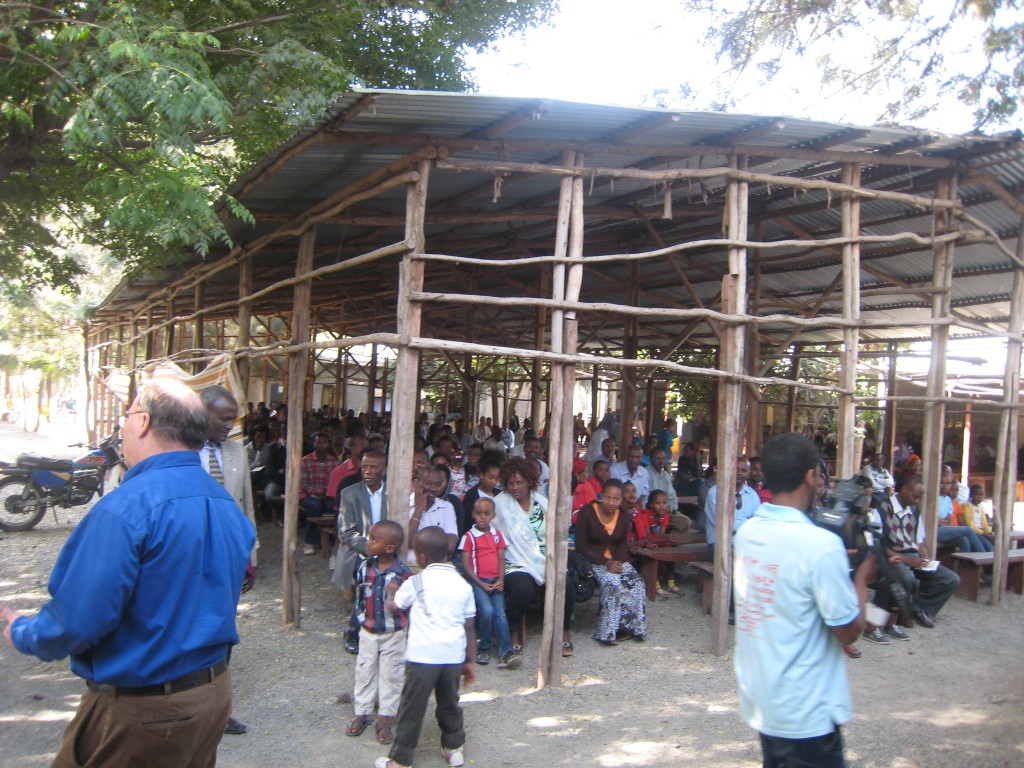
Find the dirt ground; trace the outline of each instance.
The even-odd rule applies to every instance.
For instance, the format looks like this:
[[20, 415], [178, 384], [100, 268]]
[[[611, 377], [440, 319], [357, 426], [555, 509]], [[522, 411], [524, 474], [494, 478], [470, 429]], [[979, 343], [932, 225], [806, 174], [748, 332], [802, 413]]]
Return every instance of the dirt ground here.
[[[566, 663], [560, 688], [536, 689], [536, 651], [540, 625], [531, 626], [522, 669], [502, 672], [493, 664], [478, 669], [478, 681], [463, 694], [468, 736], [468, 766], [684, 766], [752, 768], [761, 764], [756, 734], [739, 719], [731, 655], [710, 655], [710, 618], [701, 615], [692, 581], [686, 581], [683, 594], [649, 603], [649, 641], [606, 648], [588, 638], [596, 623], [596, 600], [577, 607], [574, 630], [575, 656]], [[1024, 620], [1024, 598], [1010, 593], [1001, 606], [989, 606], [987, 588], [978, 603], [952, 598], [934, 630], [910, 629], [911, 641], [882, 646], [860, 643], [864, 658], [849, 663], [855, 718], [844, 730], [848, 765], [860, 768], [944, 768], [1024, 765], [1024, 668], [1019, 661]], [[282, 629], [280, 592], [281, 530], [262, 524], [259, 582], [241, 601], [238, 621], [242, 642], [232, 657], [236, 716], [249, 725], [249, 734], [223, 738], [218, 765], [234, 768], [290, 766], [368, 766], [387, 749], [375, 743], [372, 727], [355, 739], [344, 734], [352, 708], [338, 699], [352, 689], [354, 658], [342, 651], [343, 606], [320, 556], [302, 557], [303, 615], [301, 630]], [[0, 647], [0, 766], [48, 766], [84, 687], [63, 662], [43, 663]], [[60, 548], [81, 516], [83, 510], [60, 510], [28, 533], [0, 534], [0, 601], [31, 613], [46, 599], [47, 577]], [[10, 459], [26, 446], [41, 453], [63, 447], [60, 439], [28, 438], [17, 429], [0, 424], [0, 458]], [[426, 723], [415, 765], [430, 768], [444, 766], [436, 726]]]

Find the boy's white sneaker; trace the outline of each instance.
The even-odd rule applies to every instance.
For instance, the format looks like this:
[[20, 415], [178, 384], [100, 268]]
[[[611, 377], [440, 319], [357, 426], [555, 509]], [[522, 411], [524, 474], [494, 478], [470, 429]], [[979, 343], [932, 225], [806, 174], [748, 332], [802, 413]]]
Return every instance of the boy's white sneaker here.
[[407, 766], [403, 766], [391, 760], [386, 756], [376, 758], [375, 763], [375, 768], [408, 768]]
[[463, 747], [458, 748], [453, 750], [443, 749], [443, 753], [449, 766], [456, 767], [464, 766], [465, 762], [464, 751]]

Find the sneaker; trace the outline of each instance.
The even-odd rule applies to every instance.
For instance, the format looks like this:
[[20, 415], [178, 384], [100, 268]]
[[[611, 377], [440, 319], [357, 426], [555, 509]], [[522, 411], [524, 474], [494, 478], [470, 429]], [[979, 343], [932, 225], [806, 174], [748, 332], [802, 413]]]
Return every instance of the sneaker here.
[[334, 571], [336, 567], [336, 558], [333, 554], [329, 557], [328, 564], [328, 570]]
[[513, 644], [512, 649], [512, 653], [520, 657], [523, 653], [522, 646]]
[[512, 651], [510, 651], [500, 657], [498, 668], [501, 669], [514, 670], [520, 668], [522, 661], [522, 656]]
[[464, 751], [463, 747], [458, 748], [453, 750], [445, 749], [442, 750], [448, 765], [454, 767], [464, 766], [465, 762]]
[[312, 544], [306, 544], [303, 549], [303, 554], [308, 556], [309, 555], [315, 555], [316, 549]]
[[351, 655], [358, 655], [359, 651], [359, 635], [358, 631], [346, 630], [343, 636], [343, 640], [344, 650]]
[[862, 634], [863, 639], [870, 642], [883, 645], [891, 643], [890, 639], [877, 628], [871, 631], [865, 630]]
[[489, 664], [491, 656], [489, 649], [478, 649], [476, 653], [475, 659], [476, 663], [481, 665], [485, 665]]
[[909, 641], [910, 637], [900, 626], [894, 624], [885, 628], [884, 633], [887, 636], [898, 640]]

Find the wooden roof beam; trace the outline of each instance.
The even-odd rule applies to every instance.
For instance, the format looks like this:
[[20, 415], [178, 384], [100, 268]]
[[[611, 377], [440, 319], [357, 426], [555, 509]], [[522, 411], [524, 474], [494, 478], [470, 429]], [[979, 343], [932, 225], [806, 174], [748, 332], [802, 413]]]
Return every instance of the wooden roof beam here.
[[552, 103], [549, 99], [539, 99], [523, 109], [516, 110], [494, 123], [471, 133], [467, 134], [465, 138], [495, 139], [502, 138], [523, 125], [538, 120], [551, 109]]

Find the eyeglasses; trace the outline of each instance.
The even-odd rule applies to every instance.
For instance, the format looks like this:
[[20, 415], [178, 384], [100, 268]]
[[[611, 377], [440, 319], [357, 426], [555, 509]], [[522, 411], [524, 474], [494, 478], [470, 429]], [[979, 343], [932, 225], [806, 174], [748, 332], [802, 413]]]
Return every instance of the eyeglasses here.
[[134, 411], [128, 411], [126, 414], [126, 419], [132, 415], [141, 414], [146, 414], [150, 413], [147, 411], [141, 410], [138, 410]]

